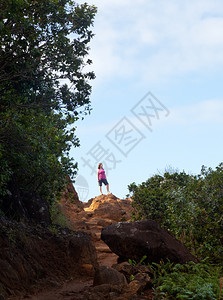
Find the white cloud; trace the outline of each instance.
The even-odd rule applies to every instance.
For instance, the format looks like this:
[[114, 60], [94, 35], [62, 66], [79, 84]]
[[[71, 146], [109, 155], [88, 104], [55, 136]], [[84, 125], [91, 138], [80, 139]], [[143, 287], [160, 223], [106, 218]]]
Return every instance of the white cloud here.
[[171, 109], [170, 110], [170, 117], [169, 117], [167, 122], [170, 122], [171, 124], [180, 125], [188, 125], [192, 126], [196, 124], [204, 124], [208, 126], [210, 125], [223, 124], [223, 117], [222, 119], [223, 111], [223, 100], [219, 100], [213, 99], [215, 100], [208, 100], [199, 102], [195, 104], [185, 106], [175, 107]]
[[223, 8], [221, 0], [210, 0], [178, 1], [174, 0], [166, 1], [161, 0], [155, 1], [142, 0], [138, 1], [122, 0], [123, 1], [116, 0], [96, 1], [90, 0], [88, 4], [95, 4], [98, 8], [98, 14], [96, 15], [94, 31], [96, 35], [91, 45], [91, 51], [90, 55], [94, 62], [93, 68], [100, 82], [104, 78], [135, 76], [142, 77], [142, 80], [159, 80], [164, 77], [181, 74], [192, 71], [201, 71], [206, 68], [211, 69], [218, 68], [219, 64], [223, 65]]

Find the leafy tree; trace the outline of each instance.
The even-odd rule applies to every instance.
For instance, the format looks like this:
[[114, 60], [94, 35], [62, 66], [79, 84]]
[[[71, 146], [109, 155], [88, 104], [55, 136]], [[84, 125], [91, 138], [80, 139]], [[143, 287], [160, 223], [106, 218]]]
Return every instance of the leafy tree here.
[[167, 172], [163, 176], [159, 175], [155, 175], [147, 180], [147, 181], [140, 184], [138, 186], [134, 183], [130, 184], [128, 187], [133, 199], [134, 199], [133, 205], [135, 209], [134, 218], [139, 219], [146, 219], [150, 218], [154, 220], [163, 225], [168, 225], [166, 222], [166, 215], [168, 203], [169, 203], [171, 198], [168, 194], [168, 191], [176, 188], [177, 187], [184, 187], [188, 179], [188, 175], [183, 172], [181, 173], [176, 173], [171, 174]]
[[91, 28], [96, 12], [96, 7], [85, 4], [77, 5], [73, 1], [65, 0], [1, 0], [0, 5], [0, 169], [1, 173], [0, 180], [0, 193], [1, 197], [10, 192], [10, 182], [16, 183], [21, 190], [26, 190], [38, 193], [49, 200], [54, 198], [56, 193], [62, 189], [66, 176], [76, 172], [77, 165], [69, 158], [70, 146], [79, 146], [79, 141], [75, 134], [74, 122], [79, 118], [90, 112], [90, 99], [91, 87], [88, 82], [95, 77], [94, 73], [84, 71], [85, 66], [90, 64], [92, 60], [88, 59], [89, 43], [93, 36]]
[[223, 249], [223, 180], [223, 164], [221, 164], [214, 170], [202, 167], [201, 174], [197, 175], [189, 175], [184, 172], [171, 174], [167, 172], [162, 176], [155, 175], [141, 184], [137, 185], [133, 183], [129, 185], [129, 190], [132, 196], [135, 210], [133, 217], [138, 220], [143, 219], [153, 219], [168, 230], [189, 247], [194, 254], [202, 258], [208, 257], [215, 262], [222, 261]]

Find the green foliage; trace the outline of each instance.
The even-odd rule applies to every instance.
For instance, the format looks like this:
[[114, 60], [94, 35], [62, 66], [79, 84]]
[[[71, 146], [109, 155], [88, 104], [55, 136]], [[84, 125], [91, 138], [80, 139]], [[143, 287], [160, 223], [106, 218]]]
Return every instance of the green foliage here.
[[[0, 195], [5, 195], [7, 192], [7, 182], [9, 181], [11, 173], [11, 169], [9, 168], [8, 163], [7, 161], [2, 158], [4, 157], [3, 152], [2, 145], [0, 144], [0, 177]], [[0, 200], [0, 205], [1, 203], [1, 198]]]
[[132, 260], [133, 259], [128, 259], [129, 264], [133, 265], [131, 266], [136, 266], [137, 264], [137, 263], [134, 259]]
[[79, 146], [79, 141], [75, 134], [74, 122], [90, 112], [90, 99], [91, 87], [88, 82], [95, 77], [93, 72], [84, 72], [84, 66], [91, 64], [91, 60], [87, 58], [89, 48], [88, 44], [93, 36], [91, 29], [96, 12], [96, 7], [85, 4], [78, 5], [68, 0], [2, 0], [0, 4], [0, 174], [0, 199], [9, 193], [7, 184], [11, 181], [16, 182], [20, 190], [35, 192], [52, 201], [64, 186], [66, 174], [71, 176], [76, 173], [77, 166], [68, 155], [71, 146]]
[[196, 176], [186, 174], [185, 172], [177, 173], [171, 173], [166, 172], [163, 176], [159, 175], [155, 175], [138, 186], [134, 183], [128, 186], [133, 199], [133, 207], [136, 209], [132, 217], [137, 220], [146, 219], [152, 219], [158, 222], [160, 225], [168, 230], [189, 247], [194, 254], [201, 258], [209, 257], [210, 260], [217, 262], [222, 262], [223, 251], [223, 172], [222, 163], [214, 170], [202, 167], [201, 174]]
[[135, 183], [130, 184], [128, 187], [134, 201], [133, 206], [135, 210], [134, 218], [137, 220], [146, 219], [150, 218], [155, 220], [160, 223], [163, 223], [163, 217], [167, 208], [168, 202], [170, 202], [170, 196], [168, 195], [168, 191], [176, 188], [185, 186], [188, 180], [188, 176], [184, 172], [180, 173], [175, 173], [173, 174], [165, 173], [164, 176], [159, 175], [155, 175], [147, 180], [147, 181], [137, 186]]
[[154, 264], [148, 265], [154, 274], [153, 282], [155, 289], [155, 299], [192, 299], [197, 300], [202, 299], [206, 300], [213, 299], [219, 299], [219, 280], [221, 276], [223, 269], [220, 267], [209, 265], [202, 263], [196, 264], [192, 262], [184, 265], [169, 263], [171, 262], [163, 263], [161, 260], [160, 264], [152, 263]]
[[50, 229], [51, 231], [54, 230], [56, 231], [55, 225], [60, 225], [58, 226], [63, 227], [67, 228], [72, 229], [71, 223], [69, 219], [67, 219], [65, 215], [62, 212], [59, 204], [58, 201], [54, 201], [51, 206], [50, 209], [51, 218], [52, 222], [52, 225]]
[[132, 259], [128, 259], [129, 264], [131, 264], [133, 266], [139, 265], [143, 264], [147, 257], [145, 254], [138, 263], [133, 259], [132, 261]]

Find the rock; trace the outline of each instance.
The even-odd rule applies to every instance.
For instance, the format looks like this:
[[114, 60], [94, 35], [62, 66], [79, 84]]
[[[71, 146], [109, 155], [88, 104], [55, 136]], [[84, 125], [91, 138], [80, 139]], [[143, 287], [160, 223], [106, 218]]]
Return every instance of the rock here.
[[85, 211], [84, 210], [84, 206], [82, 202], [80, 201], [77, 193], [70, 179], [68, 177], [68, 183], [65, 190], [64, 190], [58, 204], [58, 208], [57, 208], [60, 213], [65, 216], [66, 220], [69, 220], [69, 223], [67, 225], [71, 228], [75, 230], [88, 231], [89, 229], [87, 224], [86, 223], [89, 217]]
[[125, 213], [122, 218], [123, 220], [123, 218], [127, 219], [122, 221], [129, 221], [133, 212], [134, 208], [133, 210], [132, 204], [133, 200], [131, 198], [127, 198], [125, 199], [118, 199], [118, 202]]
[[69, 219], [74, 213], [77, 217], [77, 215], [82, 215], [82, 217], [87, 217], [84, 211], [84, 207], [82, 202], [80, 201], [77, 193], [75, 189], [71, 180], [67, 177], [67, 181], [68, 181], [67, 185], [64, 191], [63, 192], [59, 202], [61, 209], [62, 213], [68, 217]]
[[[97, 300], [106, 299], [116, 299], [118, 295], [122, 292], [122, 288], [115, 285], [115, 286], [111, 284], [106, 283], [104, 284], [103, 284], [95, 286], [89, 290], [89, 292], [84, 295], [87, 296], [87, 295], [89, 296], [84, 299], [92, 299], [92, 297]], [[114, 297], [111, 297], [112, 296]]]
[[189, 262], [189, 261], [198, 262], [198, 259], [192, 255], [186, 247], [179, 241], [162, 228], [153, 220], [143, 220], [145, 221], [131, 222], [122, 222], [110, 225], [102, 229], [101, 238], [109, 247], [112, 251], [124, 260], [132, 259], [138, 262], [146, 255], [148, 262], [160, 262], [161, 259], [166, 260], [168, 259], [173, 262], [183, 264]]
[[87, 201], [89, 202], [83, 202], [84, 209], [85, 208], [91, 207], [90, 206], [94, 198], [92, 198]]
[[98, 265], [95, 246], [90, 236], [84, 232], [78, 232], [72, 231], [66, 228], [66, 230], [60, 229], [53, 233], [46, 229], [40, 226], [29, 226], [14, 221], [10, 221], [0, 215], [0, 293], [5, 297], [11, 295], [19, 295], [20, 292], [24, 293], [31, 290], [33, 284], [41, 280], [52, 281], [59, 281], [82, 275], [87, 276], [93, 276]]
[[97, 223], [97, 225], [104, 227], [112, 224], [112, 221], [108, 219], [99, 219]]
[[150, 278], [148, 274], [144, 273], [138, 273], [134, 278], [134, 280], [129, 283], [129, 291], [132, 295], [141, 293], [145, 289], [147, 285], [150, 281]]
[[84, 210], [84, 206], [82, 202], [79, 199], [79, 197], [76, 191], [70, 178], [68, 177], [67, 176], [67, 180], [68, 182], [65, 191], [63, 193], [61, 201], [63, 198], [66, 201], [68, 201], [73, 204], [77, 211], [79, 212]]
[[150, 280], [150, 278], [148, 274], [146, 273], [140, 273], [142, 272], [138, 273], [134, 276], [134, 280], [137, 280], [141, 285], [141, 286], [145, 287], [146, 285]]
[[84, 264], [80, 265], [79, 270], [80, 275], [85, 275], [91, 277], [93, 274], [94, 276], [95, 270], [94, 266], [90, 263], [87, 264]]
[[134, 267], [130, 264], [127, 262], [123, 262], [119, 264], [116, 264], [112, 265], [112, 269], [113, 268], [124, 275], [129, 283], [130, 279], [130, 276], [134, 274]]
[[78, 220], [80, 221], [72, 222], [72, 227], [74, 230], [83, 231], [81, 230], [86, 230], [90, 231], [90, 227], [89, 226], [86, 222], [87, 221], [82, 220]]
[[153, 272], [149, 269], [149, 267], [145, 265], [138, 264], [134, 266], [127, 262], [123, 262], [119, 264], [116, 264], [112, 265], [112, 268], [116, 269], [119, 272], [123, 274], [126, 278], [129, 283], [131, 281], [131, 277], [134, 276], [135, 279], [136, 274], [141, 274], [141, 273], [150, 275], [151, 274], [152, 276]]
[[95, 286], [110, 283], [108, 284], [122, 286], [127, 285], [127, 282], [125, 276], [114, 269], [109, 267], [103, 266], [101, 266], [96, 270], [93, 283], [93, 286]]
[[125, 218], [125, 220], [130, 220], [131, 215], [131, 211], [134, 209], [131, 206], [131, 200], [127, 199], [125, 200], [121, 200], [112, 194], [107, 194], [109, 195], [101, 195], [90, 200], [90, 205], [85, 205], [85, 211], [89, 213], [89, 212], [93, 212], [93, 216], [95, 217], [99, 217], [102, 219], [108, 219], [112, 221], [119, 221]]
[[[141, 294], [146, 288], [146, 287], [150, 280], [150, 277], [146, 274], [140, 273], [142, 274], [137, 274], [134, 280], [129, 283], [128, 288], [122, 296], [125, 299], [134, 299], [131, 297], [133, 297], [138, 294]], [[143, 299], [142, 297], [141, 299]]]

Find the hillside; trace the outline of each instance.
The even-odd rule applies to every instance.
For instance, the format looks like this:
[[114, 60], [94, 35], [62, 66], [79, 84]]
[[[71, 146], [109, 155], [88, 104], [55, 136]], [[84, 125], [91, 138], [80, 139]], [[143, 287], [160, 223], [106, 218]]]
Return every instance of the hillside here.
[[[145, 254], [148, 255], [148, 261], [158, 262], [162, 259], [169, 259], [174, 262], [184, 263], [190, 261], [198, 262], [196, 258], [187, 250], [185, 246], [163, 229], [154, 220], [148, 220], [136, 222], [130, 222], [133, 209], [131, 199], [119, 199], [114, 194], [101, 195], [91, 199], [86, 203], [80, 202], [73, 185], [69, 183], [60, 200], [54, 207], [58, 217], [53, 217], [54, 221], [66, 223], [63, 227], [55, 222], [48, 227], [40, 225], [27, 224], [10, 221], [4, 217], [0, 217], [1, 228], [0, 241], [1, 250], [0, 255], [0, 300], [11, 299], [51, 300], [114, 299], [132, 299], [149, 300], [153, 299], [150, 279], [153, 274], [149, 268], [145, 265], [136, 264], [135, 261], [139, 262]], [[132, 260], [133, 264], [128, 263], [128, 259]]]

